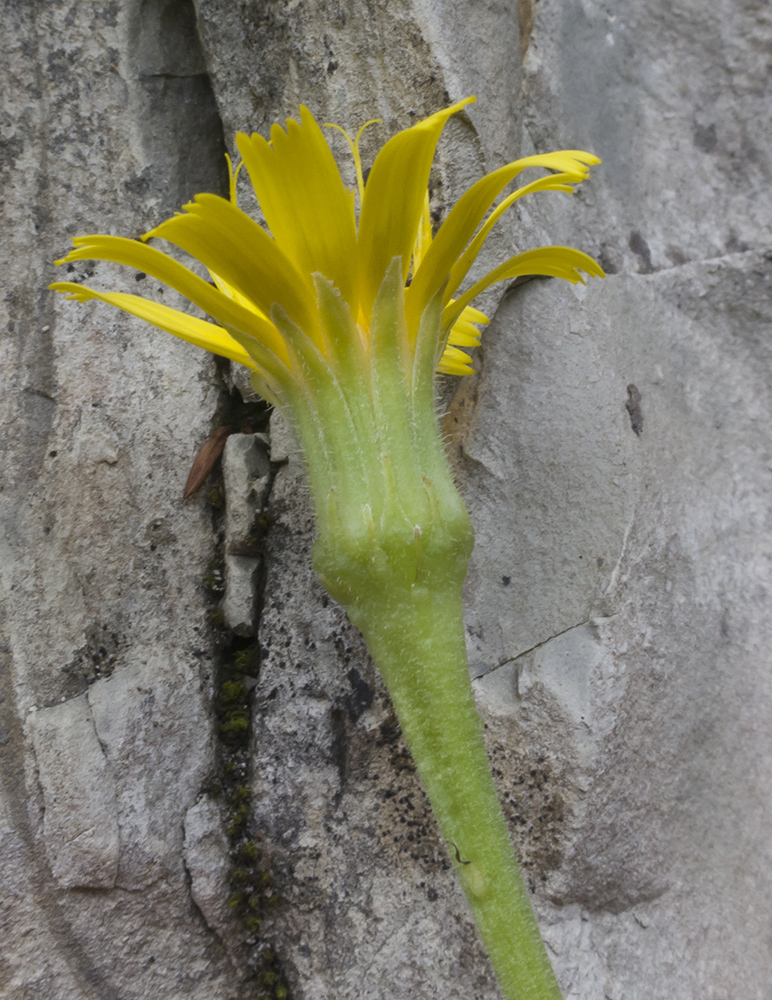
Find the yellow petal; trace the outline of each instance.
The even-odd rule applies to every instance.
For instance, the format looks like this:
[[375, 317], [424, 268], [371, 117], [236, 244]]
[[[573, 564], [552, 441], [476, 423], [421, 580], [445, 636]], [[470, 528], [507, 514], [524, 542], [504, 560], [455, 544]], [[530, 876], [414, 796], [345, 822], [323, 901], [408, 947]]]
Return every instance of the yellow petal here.
[[412, 256], [412, 268], [413, 274], [415, 274], [428, 250], [432, 241], [432, 231], [430, 209], [429, 193], [427, 188], [425, 194], [424, 205]]
[[[465, 352], [454, 350], [461, 347], [479, 347], [481, 340], [481, 332], [475, 324], [486, 324], [490, 322], [486, 315], [470, 306], [466, 306], [453, 324], [449, 332], [444, 352], [437, 370], [444, 373], [457, 374], [471, 374], [471, 360]], [[464, 367], [463, 372], [458, 366]]]
[[438, 373], [457, 375], [468, 375], [473, 373], [471, 358], [464, 352], [448, 344], [445, 349], [437, 369]]
[[172, 217], [147, 234], [142, 239], [157, 237], [165, 239], [184, 250], [254, 303], [262, 313], [269, 314], [273, 304], [278, 303], [307, 334], [318, 341], [318, 316], [314, 291], [309, 275], [302, 275], [265, 230], [227, 200], [213, 194], [201, 194], [185, 207], [186, 212]]
[[[479, 346], [481, 339], [481, 333], [476, 324], [487, 325], [490, 321], [488, 317], [479, 310], [467, 305], [453, 324], [447, 337], [447, 344], [460, 347], [474, 347]], [[446, 305], [452, 305], [454, 300], [450, 300]]]
[[365, 316], [369, 317], [373, 303], [392, 259], [398, 256], [402, 261], [402, 279], [406, 279], [420, 221], [433, 157], [440, 134], [448, 118], [475, 99], [470, 97], [393, 136], [380, 150], [369, 174], [361, 210], [358, 241], [360, 276], [359, 290], [360, 304]]
[[356, 231], [352, 200], [342, 181], [337, 165], [321, 130], [309, 110], [301, 106], [301, 124], [288, 119], [286, 133], [276, 124], [271, 131], [271, 144], [258, 135], [239, 134], [236, 140], [267, 223], [278, 245], [299, 271], [308, 276], [318, 271], [334, 283], [349, 302], [353, 304], [355, 268]]
[[244, 308], [252, 312], [256, 315], [266, 320], [269, 318], [249, 299], [240, 293], [231, 285], [215, 272], [210, 270], [209, 272], [212, 279], [217, 288], [226, 296]]
[[523, 158], [513, 162], [481, 178], [465, 192], [451, 210], [440, 228], [413, 279], [406, 295], [406, 312], [409, 325], [414, 328], [427, 303], [447, 278], [452, 267], [464, 251], [491, 205], [503, 188], [527, 167], [541, 167], [558, 171], [570, 178], [570, 183], [577, 183], [589, 176], [588, 166], [601, 162], [595, 155], [581, 151], [569, 150]]
[[516, 190], [501, 201], [490, 215], [451, 270], [445, 294], [448, 300], [459, 286], [477, 257], [491, 229], [508, 208], [525, 195], [546, 190], [560, 191], [572, 193], [573, 189], [566, 181], [568, 174], [558, 174], [541, 178]]
[[83, 302], [96, 299], [114, 306], [132, 315], [149, 322], [163, 330], [204, 349], [237, 362], [257, 372], [258, 367], [246, 350], [242, 347], [221, 327], [142, 297], [124, 293], [102, 293], [76, 283], [58, 282], [50, 285], [49, 289], [66, 294], [68, 299]]
[[288, 358], [284, 342], [272, 323], [240, 305], [178, 262], [156, 249], [126, 238], [100, 235], [92, 235], [74, 238], [75, 249], [60, 260], [56, 264], [91, 259], [104, 260], [125, 265], [147, 273], [178, 291], [224, 326], [237, 328], [250, 337], [263, 344], [283, 362], [287, 362]]
[[487, 325], [490, 321], [489, 317], [481, 311], [471, 306], [466, 306], [463, 312], [461, 318], [471, 323]]
[[504, 262], [476, 283], [466, 292], [456, 300], [447, 306], [443, 312], [443, 326], [451, 326], [471, 301], [485, 289], [496, 282], [522, 276], [538, 275], [563, 278], [573, 283], [584, 283], [580, 270], [591, 276], [604, 277], [603, 269], [590, 257], [580, 251], [560, 246], [548, 246], [524, 252]]
[[448, 336], [448, 344], [459, 347], [474, 347], [479, 346], [481, 339], [481, 333], [472, 323], [465, 321], [462, 317], [457, 320], [452, 327]]

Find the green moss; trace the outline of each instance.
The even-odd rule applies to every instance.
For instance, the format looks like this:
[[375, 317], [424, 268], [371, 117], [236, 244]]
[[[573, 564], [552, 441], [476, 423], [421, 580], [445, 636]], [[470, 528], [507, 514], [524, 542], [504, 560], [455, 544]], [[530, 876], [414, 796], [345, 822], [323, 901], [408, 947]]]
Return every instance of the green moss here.
[[231, 821], [229, 825], [228, 832], [231, 837], [237, 836], [241, 834], [246, 826], [249, 815], [249, 806], [242, 806], [232, 814]]
[[265, 948], [261, 951], [260, 958], [261, 968], [257, 976], [257, 982], [262, 991], [258, 994], [258, 1000], [288, 1000], [290, 993], [282, 972], [278, 957], [273, 949]]
[[219, 596], [224, 591], [224, 584], [221, 571], [215, 571], [202, 580], [202, 585], [210, 594]]
[[246, 737], [249, 727], [248, 719], [242, 712], [234, 712], [229, 714], [226, 720], [220, 724], [219, 731], [223, 737], [233, 739], [233, 738]]
[[238, 652], [234, 657], [233, 664], [236, 670], [242, 673], [248, 673], [252, 669], [254, 653], [252, 649], [247, 648]]
[[229, 705], [240, 704], [245, 700], [247, 692], [245, 686], [240, 682], [227, 681], [222, 684], [220, 691], [220, 702], [224, 705]]
[[238, 853], [239, 857], [244, 861], [253, 862], [257, 859], [260, 853], [260, 848], [258, 842], [255, 840], [249, 840], [239, 846]]
[[235, 788], [231, 794], [230, 799], [231, 805], [235, 807], [250, 802], [252, 797], [251, 789], [247, 786], [241, 785]]
[[209, 490], [206, 496], [207, 501], [212, 508], [216, 510], [220, 510], [224, 508], [224, 494], [222, 489], [220, 486], [216, 486]]
[[221, 607], [216, 607], [208, 614], [206, 619], [209, 624], [215, 628], [222, 629], [228, 628], [224, 613]]

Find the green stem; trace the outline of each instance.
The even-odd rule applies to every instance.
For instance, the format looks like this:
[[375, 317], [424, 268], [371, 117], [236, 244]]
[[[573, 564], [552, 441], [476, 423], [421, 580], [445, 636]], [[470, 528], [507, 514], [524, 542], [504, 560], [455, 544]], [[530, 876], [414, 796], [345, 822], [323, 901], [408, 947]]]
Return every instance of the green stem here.
[[439, 593], [436, 583], [430, 588], [414, 588], [409, 602], [404, 592], [348, 608], [350, 617], [364, 635], [370, 651], [387, 684], [400, 724], [445, 840], [452, 845], [449, 851], [505, 996], [510, 1000], [559, 1000], [561, 995], [514, 856], [505, 820], [492, 779], [482, 735], [482, 725], [472, 696], [464, 640], [460, 586], [453, 583]]

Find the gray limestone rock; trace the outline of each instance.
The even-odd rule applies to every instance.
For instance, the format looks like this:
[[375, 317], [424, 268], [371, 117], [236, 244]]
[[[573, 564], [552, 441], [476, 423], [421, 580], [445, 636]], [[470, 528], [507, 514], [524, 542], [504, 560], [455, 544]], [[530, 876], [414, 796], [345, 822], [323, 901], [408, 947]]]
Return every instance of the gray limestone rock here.
[[[88, 687], [88, 699], [97, 735], [109, 763], [116, 788], [121, 845], [117, 882], [123, 889], [140, 890], [164, 878], [179, 878], [182, 837], [181, 814], [185, 804], [193, 800], [208, 772], [212, 747], [206, 708], [196, 690], [199, 685], [192, 669], [173, 649], [166, 655], [136, 646], [131, 662]], [[173, 707], [184, 702], [186, 712], [178, 717]]]
[[[132, 10], [151, 6], [90, 2], [2, 4], [0, 195], [4, 215], [2, 261], [3, 468], [0, 496], [0, 734], [1, 815], [0, 996], [70, 998], [163, 996], [230, 997], [233, 963], [192, 902], [181, 854], [183, 818], [213, 767], [211, 700], [214, 650], [203, 586], [215, 541], [210, 513], [202, 497], [182, 506], [182, 491], [192, 459], [208, 434], [222, 386], [213, 359], [108, 307], [75, 306], [46, 289], [57, 278], [151, 295], [159, 294], [154, 282], [133, 270], [91, 263], [54, 268], [75, 234], [103, 232], [137, 236], [190, 193], [177, 183], [193, 148], [222, 146], [222, 129], [209, 132], [214, 98], [205, 75], [172, 62], [143, 67]], [[221, 191], [221, 151], [210, 175], [199, 157], [194, 184]], [[169, 84], [150, 115], [143, 80], [148, 72]]]
[[[470, 182], [516, 155], [588, 147], [605, 160], [575, 197], [544, 193], [522, 201], [493, 235], [482, 267], [540, 243], [572, 244], [597, 256], [610, 276], [585, 288], [538, 280], [482, 300], [491, 317], [474, 377], [438, 386], [448, 452], [478, 539], [466, 586], [468, 652], [504, 811], [565, 996], [582, 1000], [771, 997], [772, 783], [770, 648], [772, 219], [767, 7], [758, 1], [544, 0], [515, 3], [411, 0], [390, 3], [181, 0], [2, 2], [0, 201], [4, 215], [0, 417], [4, 441], [0, 509], [0, 997], [51, 1000], [225, 1000], [258, 996], [261, 953], [295, 1000], [499, 997], [380, 680], [358, 635], [312, 575], [313, 518], [301, 459], [283, 420], [272, 417], [270, 468], [253, 435], [232, 435], [223, 461], [224, 514], [199, 494], [183, 506], [180, 495], [192, 460], [224, 411], [253, 399], [247, 377], [105, 305], [74, 306], [45, 289], [56, 277], [181, 303], [144, 274], [85, 262], [56, 271], [52, 263], [79, 232], [139, 236], [200, 189], [227, 193], [223, 154], [238, 129], [263, 132], [303, 104], [352, 131], [372, 116], [385, 119], [362, 138], [366, 166], [387, 134], [473, 91], [479, 102], [449, 124], [431, 179], [432, 208], [439, 220]], [[229, 906], [245, 837], [282, 899], [250, 929]], [[229, 745], [222, 733], [250, 718], [248, 748]], [[341, 136], [329, 133], [349, 183], [354, 173]], [[221, 612], [204, 584], [226, 576]]]
[[233, 915], [228, 903], [230, 867], [230, 859], [222, 812], [211, 797], [203, 795], [199, 801], [186, 812], [184, 823], [184, 853], [185, 865], [191, 877], [191, 895], [207, 923], [225, 941], [234, 931]]
[[267, 495], [270, 479], [270, 465], [267, 446], [260, 438], [251, 434], [231, 434], [226, 442], [222, 458], [223, 483], [226, 496], [225, 527], [225, 547], [227, 555], [240, 555], [249, 547], [256, 515], [260, 512]]
[[271, 415], [270, 424], [270, 452], [272, 461], [278, 463], [285, 463], [293, 456], [298, 457], [298, 447], [291, 429], [287, 420], [279, 410], [274, 410]]
[[225, 595], [221, 606], [228, 626], [235, 634], [244, 637], [254, 635], [258, 580], [261, 561], [256, 555], [256, 519], [262, 510], [270, 488], [271, 478], [267, 444], [260, 436], [252, 434], [231, 434], [226, 443], [222, 460], [223, 483], [226, 497], [224, 536]]
[[119, 854], [119, 832], [115, 784], [97, 735], [86, 693], [56, 706], [30, 713], [29, 724], [44, 806], [43, 838], [53, 877], [63, 888], [112, 888], [116, 882]]
[[222, 603], [222, 610], [228, 627], [237, 635], [244, 637], [254, 635], [258, 578], [261, 560], [253, 557], [227, 554], [225, 558], [225, 596]]

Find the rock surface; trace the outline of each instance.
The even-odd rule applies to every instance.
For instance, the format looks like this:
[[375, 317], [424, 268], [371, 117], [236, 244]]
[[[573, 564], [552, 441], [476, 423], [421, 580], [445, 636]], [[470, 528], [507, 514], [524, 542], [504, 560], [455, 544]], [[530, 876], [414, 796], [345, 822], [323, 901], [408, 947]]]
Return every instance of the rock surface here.
[[44, 805], [43, 837], [53, 878], [64, 888], [114, 888], [118, 871], [119, 839], [116, 792], [112, 775], [99, 742], [85, 693], [31, 715], [29, 723]]
[[[3, 2], [0, 192], [4, 214], [0, 417], [4, 430], [0, 549], [0, 997], [83, 1000], [255, 998], [288, 985], [294, 1000], [499, 997], [381, 683], [358, 636], [312, 576], [313, 522], [301, 461], [284, 425], [273, 419], [270, 468], [250, 433], [231, 435], [221, 474], [183, 506], [181, 494], [193, 457], [215, 427], [254, 422], [247, 382], [200, 352], [102, 305], [72, 306], [46, 290], [72, 234], [92, 231], [139, 235], [199, 189], [225, 192], [224, 153], [238, 129], [262, 131], [302, 103], [350, 130], [377, 114], [385, 124], [363, 134], [366, 162], [388, 132], [473, 91], [479, 102], [449, 126], [432, 180], [432, 207], [441, 214], [474, 178], [520, 153], [589, 147], [605, 159], [576, 197], [544, 194], [523, 202], [491, 242], [488, 261], [543, 243], [567, 243], [597, 255], [610, 276], [583, 289], [536, 281], [485, 302], [493, 315], [472, 378], [440, 386], [449, 453], [477, 533], [467, 586], [468, 646], [475, 688], [506, 813], [565, 996], [585, 1000], [653, 1000], [665, 996], [770, 1000], [772, 874], [771, 486], [772, 162], [768, 122], [770, 18], [759, 2], [623, 0], [612, 9], [594, 0], [507, 3], [419, 0], [378, 4], [163, 0]], [[84, 262], [62, 276], [102, 288], [156, 294], [150, 278]], [[247, 868], [282, 900], [247, 922], [237, 899]]]
[[234, 921], [228, 904], [230, 863], [229, 848], [221, 810], [210, 796], [203, 795], [201, 799], [186, 812], [184, 824], [184, 852], [185, 864], [191, 879], [191, 895], [209, 927], [225, 941], [235, 933]]

